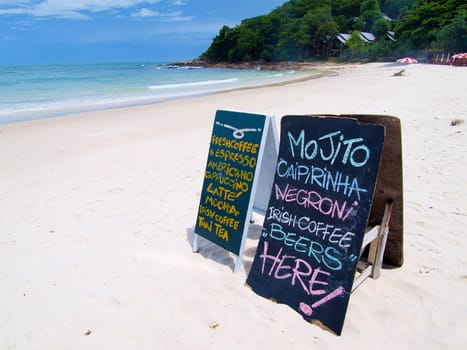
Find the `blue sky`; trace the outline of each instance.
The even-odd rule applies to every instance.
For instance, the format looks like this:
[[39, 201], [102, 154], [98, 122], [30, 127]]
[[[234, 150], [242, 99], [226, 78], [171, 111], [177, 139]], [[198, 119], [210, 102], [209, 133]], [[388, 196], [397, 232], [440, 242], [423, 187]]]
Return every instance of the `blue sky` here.
[[121, 62], [138, 61], [163, 61], [186, 60], [196, 58], [208, 47], [223, 25], [236, 26], [243, 19], [269, 13], [273, 9], [283, 4], [286, 0], [101, 0], [0, 0], [0, 64]]

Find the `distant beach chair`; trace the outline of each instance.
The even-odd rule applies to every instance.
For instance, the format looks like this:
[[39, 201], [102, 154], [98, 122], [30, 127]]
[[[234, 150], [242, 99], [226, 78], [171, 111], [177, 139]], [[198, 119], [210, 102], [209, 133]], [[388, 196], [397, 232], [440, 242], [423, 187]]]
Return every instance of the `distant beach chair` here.
[[401, 76], [405, 75], [405, 69], [400, 70], [399, 72], [393, 73], [393, 76]]
[[402, 161], [401, 128], [399, 118], [391, 116], [373, 115], [328, 115], [334, 117], [352, 118], [363, 124], [379, 124], [385, 126], [385, 137], [378, 176], [375, 187], [374, 195], [367, 226], [364, 236], [352, 290], [353, 291], [369, 277], [376, 279], [380, 276], [383, 263], [397, 267], [403, 266], [403, 184]]

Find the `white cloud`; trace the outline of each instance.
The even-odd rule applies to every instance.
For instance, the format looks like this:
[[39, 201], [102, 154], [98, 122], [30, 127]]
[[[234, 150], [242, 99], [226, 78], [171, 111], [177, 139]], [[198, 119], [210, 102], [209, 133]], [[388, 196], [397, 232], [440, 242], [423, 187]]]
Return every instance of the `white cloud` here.
[[0, 0], [0, 6], [4, 5], [13, 6], [17, 6], [23, 4], [27, 4], [31, 2], [30, 0]]
[[68, 18], [79, 19], [88, 18], [90, 13], [105, 12], [103, 11], [129, 9], [140, 5], [151, 4], [156, 4], [162, 0], [43, 0], [38, 2], [31, 0], [14, 1], [0, 0], [0, 15], [28, 15], [36, 17], [45, 17]]
[[192, 17], [182, 15], [181, 11], [177, 11], [164, 13], [157, 11], [152, 10], [145, 8], [141, 8], [131, 14], [131, 17], [136, 18], [152, 18], [156, 17], [162, 21], [167, 22], [175, 22], [188, 21], [192, 19]]
[[152, 17], [157, 17], [161, 16], [161, 13], [158, 11], [154, 11], [146, 8], [142, 8], [136, 11], [131, 14], [131, 17], [139, 17], [143, 18]]
[[181, 12], [180, 11], [176, 11], [174, 12], [168, 13], [164, 16], [166, 21], [176, 22], [185, 21], [189, 21], [193, 18], [189, 16], [183, 16]]

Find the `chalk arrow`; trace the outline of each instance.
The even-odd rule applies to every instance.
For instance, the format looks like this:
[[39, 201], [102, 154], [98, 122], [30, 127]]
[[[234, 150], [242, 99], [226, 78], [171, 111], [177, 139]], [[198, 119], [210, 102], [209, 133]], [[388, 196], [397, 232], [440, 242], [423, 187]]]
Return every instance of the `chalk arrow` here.
[[315, 302], [311, 305], [306, 304], [308, 303], [301, 302], [299, 308], [300, 306], [300, 310], [306, 315], [311, 316], [313, 312], [313, 308], [315, 308], [327, 302], [344, 293], [345, 289], [341, 286], [335, 290], [327, 295], [321, 299]]

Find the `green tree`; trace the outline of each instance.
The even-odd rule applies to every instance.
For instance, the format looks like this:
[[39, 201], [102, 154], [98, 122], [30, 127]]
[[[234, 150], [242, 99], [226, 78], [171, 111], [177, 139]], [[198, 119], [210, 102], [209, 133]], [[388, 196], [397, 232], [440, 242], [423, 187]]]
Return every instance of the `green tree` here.
[[328, 56], [330, 41], [340, 32], [337, 24], [334, 20], [332, 14], [332, 10], [330, 6], [323, 6], [308, 12], [303, 18], [301, 26], [302, 31], [308, 38], [308, 44], [312, 51], [312, 55], [316, 56], [320, 56], [324, 58]]
[[214, 38], [209, 48], [202, 54], [200, 58], [207, 61], [227, 61], [228, 50], [229, 51], [232, 44], [231, 33], [232, 33], [232, 29], [225, 25], [220, 29], [220, 30], [218, 35]]
[[259, 50], [260, 52], [261, 43], [258, 39], [258, 35], [253, 31], [247, 28], [237, 28], [238, 37], [236, 41], [236, 45], [231, 48], [228, 52], [228, 61], [233, 62], [247, 61], [254, 60], [258, 55]]
[[369, 60], [376, 61], [382, 59], [384, 59], [390, 56], [393, 49], [393, 45], [394, 44], [389, 41], [380, 41], [370, 45], [367, 45], [364, 49], [365, 54]]
[[395, 19], [399, 18], [404, 11], [406, 9], [410, 8], [415, 0], [385, 0], [387, 1], [382, 1], [381, 10], [384, 13], [390, 17], [390, 18]]
[[444, 50], [451, 52], [463, 52], [467, 51], [467, 10], [462, 10], [455, 18], [447, 25], [440, 29], [437, 35], [436, 40], [431, 44], [435, 49]]
[[365, 0], [361, 2], [360, 9], [360, 14], [359, 18], [363, 23], [365, 31], [370, 31], [375, 22], [382, 17], [381, 11], [377, 0]]
[[431, 43], [436, 39], [440, 30], [445, 26], [450, 23], [455, 16], [461, 11], [467, 9], [467, 5], [464, 0], [445, 0], [437, 1], [415, 0], [412, 6], [404, 12], [403, 16], [398, 20], [396, 25], [395, 30], [401, 42], [400, 45], [425, 50], [429, 48]]
[[351, 58], [361, 58], [364, 56], [365, 52], [366, 43], [364, 42], [360, 36], [360, 32], [359, 31], [356, 31], [352, 32], [351, 37], [347, 40], [346, 44], [349, 48], [351, 52]]
[[[329, 44], [338, 33], [353, 33], [349, 44], [353, 58], [362, 57], [374, 59], [388, 55], [391, 51], [406, 55], [405, 50], [425, 50], [432, 48], [453, 51], [466, 51], [465, 27], [467, 4], [465, 0], [327, 0], [290, 0], [266, 15], [247, 19], [234, 28], [223, 26], [201, 58], [208, 61], [228, 61], [235, 62], [249, 60], [299, 60], [313, 57], [326, 58], [330, 50]], [[355, 32], [371, 31], [380, 41], [371, 45], [366, 45]], [[394, 43], [384, 40], [386, 33], [390, 28], [394, 30], [398, 41]], [[389, 21], [383, 17], [382, 11], [395, 20]]]
[[360, 9], [361, 1], [351, 0], [342, 0], [338, 1], [334, 1], [332, 5], [332, 13], [334, 20], [338, 26], [341, 32], [350, 32], [354, 30], [363, 30], [364, 28], [363, 22], [360, 19]]
[[371, 29], [371, 31], [375, 36], [376, 38], [380, 39], [385, 38], [386, 34], [391, 28], [391, 22], [382, 17], [376, 20]]
[[310, 42], [308, 37], [301, 26], [299, 21], [292, 21], [284, 26], [279, 36], [277, 45], [275, 55], [279, 60], [300, 60], [308, 57], [307, 51]]

